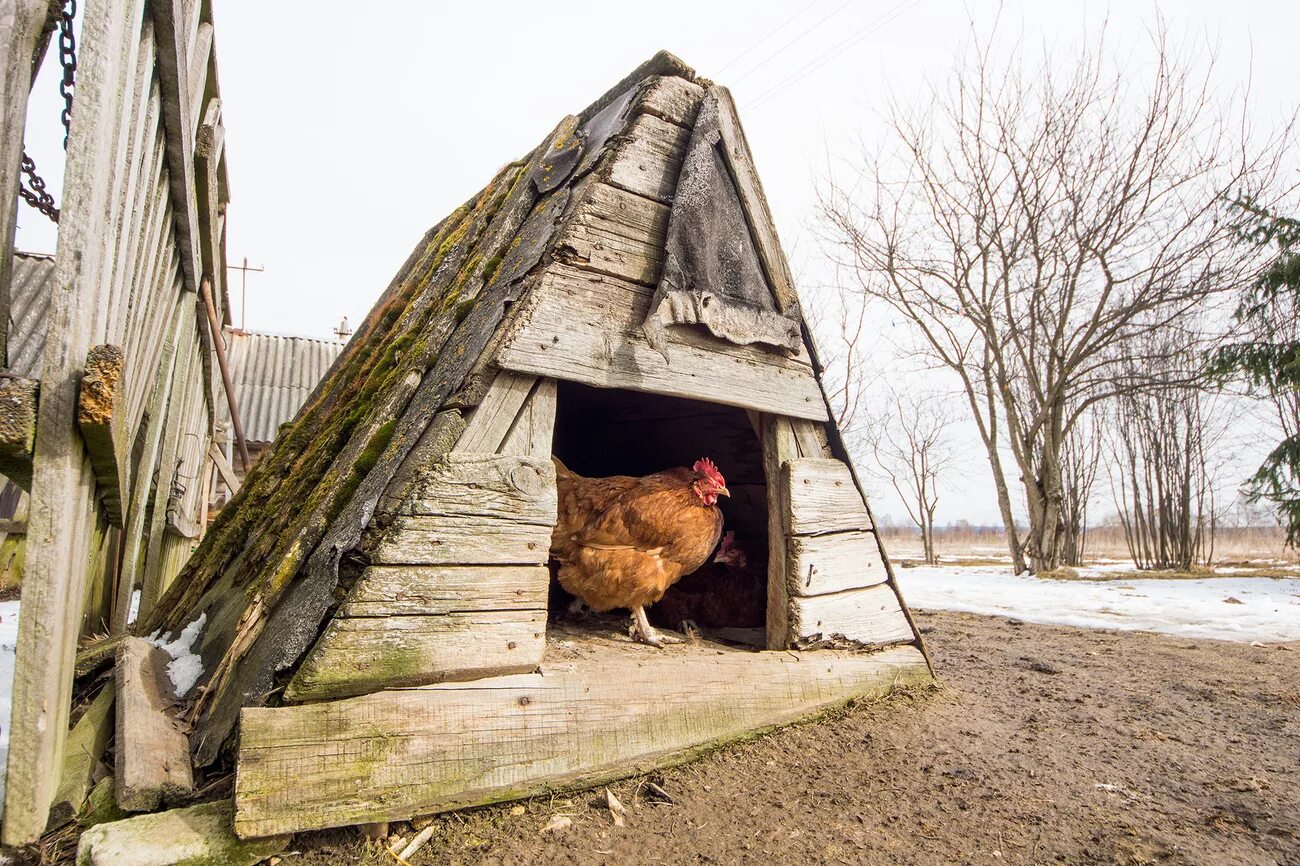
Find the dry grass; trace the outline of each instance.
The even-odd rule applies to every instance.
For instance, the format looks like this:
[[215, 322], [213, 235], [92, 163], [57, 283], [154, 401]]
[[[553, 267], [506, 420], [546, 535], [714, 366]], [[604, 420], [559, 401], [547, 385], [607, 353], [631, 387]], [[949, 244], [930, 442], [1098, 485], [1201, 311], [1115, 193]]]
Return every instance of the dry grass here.
[[[1285, 547], [1285, 536], [1280, 527], [1231, 527], [1218, 530], [1211, 569], [1205, 570], [1195, 569], [1190, 572], [1114, 572], [1098, 577], [1083, 577], [1079, 579], [1132, 579], [1136, 577], [1166, 579], [1194, 579], [1213, 576], [1292, 578], [1300, 576], [1300, 551]], [[1006, 565], [1009, 561], [1004, 535], [999, 527], [945, 527], [936, 531], [936, 548], [942, 564], [961, 567]], [[1107, 526], [1091, 529], [1088, 536], [1085, 563], [1092, 564], [1129, 560], [1129, 555], [1120, 526]], [[888, 550], [898, 565], [908, 567], [922, 564], [918, 534], [914, 529], [888, 526], [879, 530]]]

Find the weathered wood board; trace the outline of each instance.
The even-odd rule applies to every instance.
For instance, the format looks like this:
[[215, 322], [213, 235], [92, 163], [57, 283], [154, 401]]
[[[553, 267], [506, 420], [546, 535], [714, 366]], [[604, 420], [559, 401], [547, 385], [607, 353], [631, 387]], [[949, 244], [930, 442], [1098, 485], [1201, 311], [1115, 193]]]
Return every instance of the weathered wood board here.
[[236, 789], [235, 833], [247, 837], [395, 819], [522, 797], [558, 788], [595, 784], [687, 759], [714, 745], [752, 732], [785, 724], [865, 695], [882, 695], [894, 688], [929, 681], [930, 674], [918, 649], [902, 647], [875, 654], [823, 652], [813, 657], [771, 652], [752, 653], [709, 645], [676, 648], [651, 657], [597, 657], [544, 669], [542, 673], [406, 690], [394, 690], [346, 700], [280, 708], [247, 708], [242, 711]]
[[670, 328], [666, 334], [667, 358], [648, 343], [641, 329], [653, 293], [648, 287], [567, 266], [555, 264], [546, 270], [499, 349], [496, 363], [508, 370], [576, 381], [600, 387], [616, 387], [708, 401], [787, 416], [825, 421], [829, 415], [811, 367], [805, 362], [752, 346], [739, 346], [691, 328]]
[[639, 113], [648, 114], [677, 125], [689, 128], [694, 124], [704, 93], [704, 88], [679, 76], [659, 76], [642, 91], [633, 110]]
[[804, 647], [833, 646], [856, 646], [877, 647], [914, 641], [915, 635], [903, 611], [893, 586], [882, 584], [811, 597], [794, 597], [790, 599], [790, 631], [795, 646]]
[[[371, 555], [372, 563], [360, 576], [284, 692], [289, 700], [310, 700], [367, 693], [381, 688], [485, 677], [533, 670], [541, 661], [544, 645], [550, 536], [557, 515], [553, 463], [546, 457], [451, 451], [410, 487], [390, 526]], [[495, 412], [506, 395], [529, 394], [509, 377], [488, 393], [496, 395], [476, 428], [473, 420], [466, 430], [478, 442], [508, 441], [510, 432], [536, 399], [523, 399], [509, 412]], [[543, 394], [539, 411], [544, 416], [549, 392], [552, 418], [554, 383], [526, 383]], [[543, 424], [549, 442], [550, 421]]]
[[666, 205], [604, 183], [594, 183], [588, 187], [585, 205], [559, 237], [558, 256], [561, 260], [589, 270], [649, 286], [657, 285], [664, 263], [664, 244], [670, 208]]
[[383, 688], [421, 685], [434, 682], [470, 680], [531, 671], [542, 661], [547, 611], [543, 610], [487, 610], [411, 615], [388, 614], [376, 617], [334, 617], [285, 690], [285, 698], [296, 701], [313, 700], [368, 693]]
[[169, 716], [168, 709], [174, 701], [166, 671], [170, 658], [161, 650], [139, 637], [126, 637], [118, 646], [115, 670], [116, 684], [115, 795], [119, 807], [127, 811], [153, 811], [166, 799], [188, 794], [193, 788], [188, 739], [177, 720]]
[[831, 534], [788, 537], [786, 542], [788, 559], [787, 580], [790, 594], [805, 596], [819, 595], [868, 586], [883, 582], [887, 579], [887, 572], [881, 559], [878, 541], [872, 531], [851, 531]]
[[785, 506], [789, 515], [789, 532], [797, 535], [852, 530], [871, 530], [872, 524], [862, 497], [857, 488], [847, 465], [842, 461], [835, 459], [800, 458], [790, 460], [784, 464], [781, 488], [788, 496]]
[[628, 127], [626, 143], [616, 151], [603, 173], [608, 182], [629, 192], [664, 203], [670, 203], [675, 192], [678, 177], [690, 137], [690, 130], [648, 114], [643, 114], [636, 117]]

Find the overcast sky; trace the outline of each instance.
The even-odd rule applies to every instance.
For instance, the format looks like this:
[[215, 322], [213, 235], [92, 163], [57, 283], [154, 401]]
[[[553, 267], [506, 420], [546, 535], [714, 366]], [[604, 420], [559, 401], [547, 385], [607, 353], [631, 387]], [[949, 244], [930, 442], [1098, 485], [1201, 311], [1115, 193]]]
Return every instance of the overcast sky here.
[[[942, 76], [971, 36], [971, 19], [982, 34], [994, 27], [1002, 44], [1047, 45], [1063, 58], [1106, 19], [1120, 53], [1140, 47], [1142, 35], [1162, 15], [1174, 37], [1217, 51], [1221, 84], [1230, 89], [1252, 80], [1256, 116], [1270, 124], [1300, 103], [1294, 44], [1300, 29], [1300, 4], [1290, 0], [1187, 0], [1183, 2], [949, 2], [945, 0], [797, 0], [781, 3], [660, 0], [654, 4], [481, 2], [476, 3], [213, 0], [232, 199], [228, 227], [228, 261], [266, 268], [249, 276], [247, 310], [240, 311], [239, 272], [229, 274], [236, 321], [258, 330], [326, 337], [345, 315], [355, 326], [424, 231], [481, 188], [499, 167], [532, 149], [565, 114], [580, 110], [658, 49], [666, 49], [732, 90], [794, 271], [807, 280], [825, 279], [813, 226], [816, 183], [837, 159], [885, 134], [875, 112], [886, 99], [921, 99], [928, 81]], [[61, 135], [55, 64], [47, 60], [29, 112], [28, 148], [58, 194]], [[996, 520], [996, 507], [981, 469], [975, 469], [941, 511], [941, 519]], [[19, 211], [18, 248], [52, 252], [55, 236], [44, 218], [25, 208]]]

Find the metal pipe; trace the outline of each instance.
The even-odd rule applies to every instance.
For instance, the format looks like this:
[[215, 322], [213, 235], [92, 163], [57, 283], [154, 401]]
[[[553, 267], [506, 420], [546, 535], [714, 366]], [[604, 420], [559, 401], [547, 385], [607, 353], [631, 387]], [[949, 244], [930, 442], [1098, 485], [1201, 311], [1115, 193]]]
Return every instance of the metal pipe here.
[[235, 439], [240, 455], [242, 466], [246, 474], [251, 468], [251, 462], [237, 406], [233, 383], [230, 376], [220, 324], [212, 295], [210, 277], [204, 276], [200, 282], [200, 292], [206, 309], [208, 322], [229, 407]]

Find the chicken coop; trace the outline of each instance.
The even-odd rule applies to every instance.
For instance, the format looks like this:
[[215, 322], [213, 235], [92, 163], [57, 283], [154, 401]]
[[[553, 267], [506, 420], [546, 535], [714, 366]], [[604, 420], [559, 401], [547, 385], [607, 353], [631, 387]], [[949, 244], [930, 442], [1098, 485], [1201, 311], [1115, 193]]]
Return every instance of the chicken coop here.
[[[134, 631], [186, 640], [202, 664], [196, 685], [154, 697], [176, 723], [143, 750], [123, 746], [141, 727], [118, 712], [117, 788], [141, 795], [195, 786], [213, 766], [234, 764], [236, 833], [250, 837], [403, 818], [608, 780], [688, 758], [717, 744], [933, 676], [921, 641], [903, 601], [822, 391], [818, 361], [731, 96], [662, 52], [579, 114], [566, 117], [531, 153], [512, 163], [421, 240], [327, 375], [217, 520], [169, 592]], [[744, 565], [713, 583], [684, 581], [663, 600], [664, 608], [700, 624], [701, 639], [660, 649], [631, 642], [607, 621], [571, 618], [547, 563], [557, 506], [555, 456], [582, 475], [641, 474], [710, 457], [728, 476], [725, 525], [745, 552]], [[118, 663], [119, 708], [124, 683], [161, 664], [147, 649]], [[189, 750], [192, 760], [160, 761], [158, 750]]]

